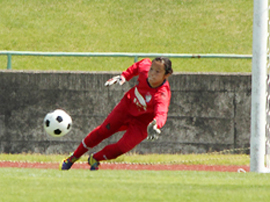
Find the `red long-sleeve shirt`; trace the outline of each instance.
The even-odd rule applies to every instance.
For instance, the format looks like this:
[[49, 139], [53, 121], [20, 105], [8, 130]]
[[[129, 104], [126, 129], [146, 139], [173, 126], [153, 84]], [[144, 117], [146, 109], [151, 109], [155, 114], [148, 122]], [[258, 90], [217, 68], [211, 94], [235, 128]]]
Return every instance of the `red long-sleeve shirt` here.
[[124, 98], [129, 104], [128, 109], [130, 114], [134, 116], [140, 116], [140, 118], [145, 118], [145, 121], [156, 119], [158, 128], [163, 127], [166, 122], [171, 95], [169, 83], [166, 79], [159, 87], [153, 88], [150, 86], [147, 80], [148, 76], [148, 72], [150, 69], [152, 62], [151, 60], [147, 58], [135, 63], [126, 70], [127, 71], [122, 72], [122, 77], [123, 75], [128, 82], [133, 76], [138, 76], [138, 84], [132, 88], [125, 94]]

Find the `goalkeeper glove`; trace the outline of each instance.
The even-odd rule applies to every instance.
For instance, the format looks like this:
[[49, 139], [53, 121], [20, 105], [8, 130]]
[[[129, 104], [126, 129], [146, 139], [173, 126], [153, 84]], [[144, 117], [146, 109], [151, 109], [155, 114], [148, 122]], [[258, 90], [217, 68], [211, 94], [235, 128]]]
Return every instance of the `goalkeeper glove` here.
[[155, 119], [150, 123], [148, 124], [147, 131], [148, 135], [147, 139], [149, 140], [153, 140], [158, 139], [158, 135], [161, 133], [160, 129], [157, 128], [156, 120]]
[[124, 76], [120, 75], [116, 76], [114, 76], [114, 77], [105, 82], [105, 86], [110, 86], [116, 83], [120, 84], [118, 85], [123, 85], [124, 84], [126, 80]]

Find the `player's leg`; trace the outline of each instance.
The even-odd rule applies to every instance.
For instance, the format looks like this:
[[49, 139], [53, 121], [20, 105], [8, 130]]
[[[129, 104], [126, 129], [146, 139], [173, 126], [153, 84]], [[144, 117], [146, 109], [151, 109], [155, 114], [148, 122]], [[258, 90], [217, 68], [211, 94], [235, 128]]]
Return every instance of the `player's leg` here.
[[[138, 124], [138, 122], [134, 121], [132, 121], [129, 125], [127, 130], [123, 136], [117, 143], [108, 145], [106, 146], [100, 151], [96, 153], [89, 157], [89, 161], [90, 169], [93, 170], [97, 170], [96, 165], [98, 166], [100, 161], [114, 159], [123, 154], [131, 150], [137, 145], [144, 140], [147, 136], [147, 125], [142, 123]], [[91, 160], [96, 163], [95, 164], [95, 165], [91, 165]]]
[[[92, 131], [82, 140], [82, 144], [85, 149], [88, 150], [94, 147], [104, 140], [105, 139], [109, 137], [118, 131], [126, 129], [127, 120], [129, 115], [128, 114], [124, 104], [120, 103], [113, 110], [104, 121], [102, 124]], [[76, 150], [74, 153], [76, 157]], [[78, 155], [82, 155], [79, 153], [78, 151]]]
[[68, 170], [73, 164], [76, 161], [85, 153], [90, 149], [97, 145], [103, 140], [109, 137], [116, 132], [122, 129], [127, 119], [127, 110], [124, 103], [120, 102], [112, 111], [100, 126], [99, 126], [92, 131], [85, 137], [77, 148], [68, 158], [63, 160], [60, 165], [59, 169], [62, 170]]

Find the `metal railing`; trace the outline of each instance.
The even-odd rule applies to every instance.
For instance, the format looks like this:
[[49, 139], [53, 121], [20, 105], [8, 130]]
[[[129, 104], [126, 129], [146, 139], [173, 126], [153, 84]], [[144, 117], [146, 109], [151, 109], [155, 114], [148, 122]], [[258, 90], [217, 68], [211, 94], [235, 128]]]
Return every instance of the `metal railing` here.
[[12, 56], [39, 56], [60, 57], [132, 57], [134, 58], [134, 62], [137, 62], [139, 57], [157, 57], [162, 56], [170, 58], [210, 58], [241, 59], [252, 59], [252, 55], [230, 54], [184, 54], [162, 53], [135, 53], [113, 52], [44, 52], [24, 51], [0, 51], [0, 55], [6, 55], [7, 57], [7, 69], [11, 69], [12, 67]]

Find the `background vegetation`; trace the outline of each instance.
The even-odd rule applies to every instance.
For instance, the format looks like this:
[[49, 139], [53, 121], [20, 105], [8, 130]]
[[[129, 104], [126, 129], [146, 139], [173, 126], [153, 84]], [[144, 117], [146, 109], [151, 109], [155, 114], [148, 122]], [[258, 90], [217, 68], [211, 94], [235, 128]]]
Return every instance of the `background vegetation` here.
[[[53, 0], [36, 1], [32, 0], [0, 0], [0, 50], [29, 51], [70, 52], [131, 52], [154, 53], [188, 53], [197, 54], [201, 53], [252, 54], [253, 1], [241, 0], [150, 0], [138, 0], [134, 1], [126, 0], [79, 0], [75, 1]], [[12, 60], [12, 69], [19, 70], [64, 70], [87, 71], [122, 71], [133, 63], [133, 58], [48, 57], [14, 56]], [[251, 60], [245, 59], [172, 59], [175, 71], [182, 72], [251, 72]], [[6, 69], [7, 63], [7, 56], [0, 56], [0, 69]]]

